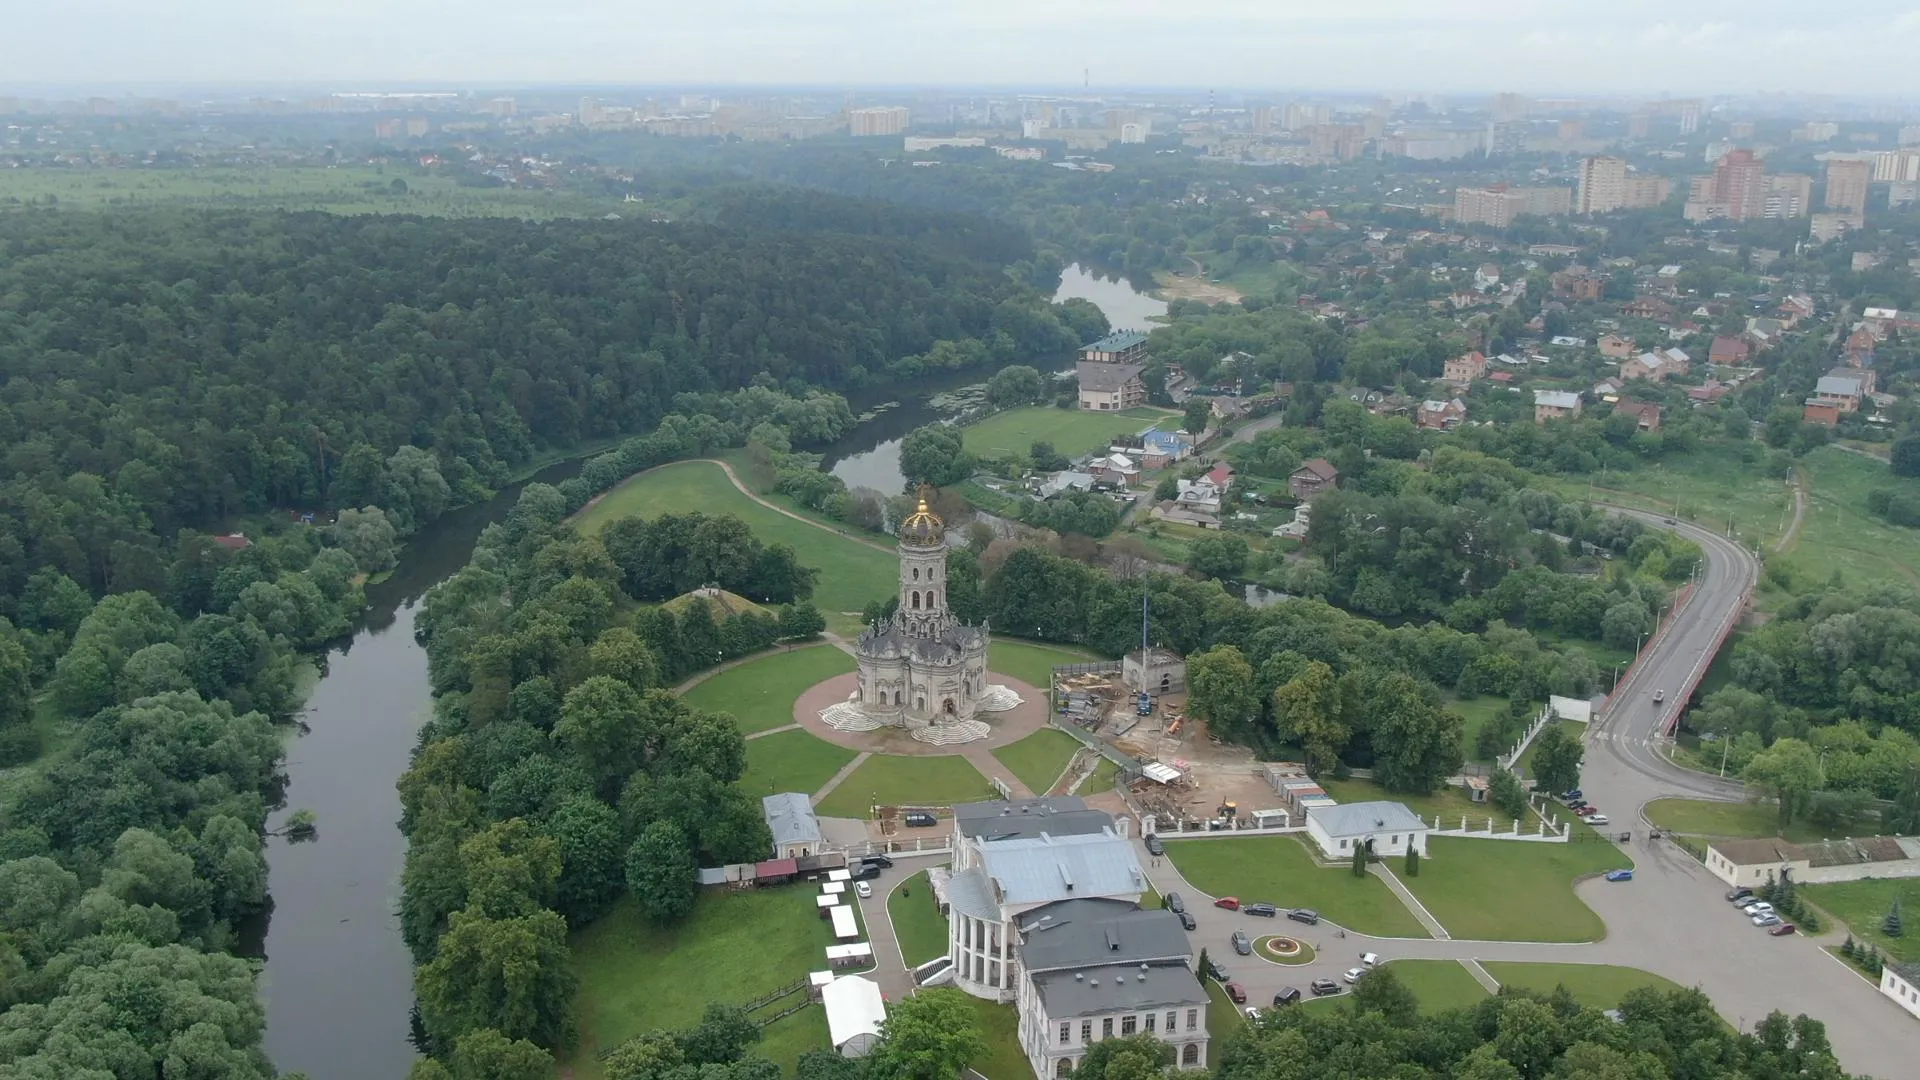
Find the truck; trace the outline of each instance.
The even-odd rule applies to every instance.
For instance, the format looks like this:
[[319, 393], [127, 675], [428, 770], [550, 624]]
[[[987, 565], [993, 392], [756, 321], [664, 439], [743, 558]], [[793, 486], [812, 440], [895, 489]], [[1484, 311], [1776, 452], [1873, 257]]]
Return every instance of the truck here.
[[1143, 691], [1138, 694], [1136, 702], [1136, 714], [1143, 717], [1151, 715], [1154, 706], [1149, 692]]

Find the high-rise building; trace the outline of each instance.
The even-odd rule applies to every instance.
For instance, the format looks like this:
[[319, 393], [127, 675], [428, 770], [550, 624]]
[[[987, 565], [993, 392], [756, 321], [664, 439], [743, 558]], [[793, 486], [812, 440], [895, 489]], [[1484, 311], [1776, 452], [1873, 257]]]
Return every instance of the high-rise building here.
[[1144, 121], [1131, 121], [1121, 125], [1119, 131], [1119, 141], [1123, 144], [1142, 144], [1146, 142], [1149, 131], [1149, 124]]
[[1812, 210], [1812, 177], [1806, 174], [1778, 174], [1766, 177], [1767, 193], [1764, 206], [1763, 217], [1770, 219], [1784, 219], [1804, 217]]
[[898, 106], [881, 106], [851, 109], [847, 111], [850, 134], [854, 136], [892, 136], [904, 134], [909, 124], [909, 113], [907, 108]]
[[1727, 203], [1730, 209], [1727, 217], [1737, 221], [1748, 220], [1761, 217], [1764, 212], [1766, 193], [1764, 162], [1751, 151], [1736, 149], [1724, 155], [1714, 166], [1713, 187], [1715, 201]]
[[1517, 120], [1527, 115], [1531, 103], [1526, 95], [1511, 92], [1497, 94], [1493, 97], [1490, 110], [1496, 122]]
[[583, 96], [580, 100], [576, 117], [579, 124], [583, 126], [593, 126], [601, 121], [601, 111], [595, 98]]
[[1299, 131], [1317, 125], [1329, 123], [1331, 116], [1331, 108], [1327, 106], [1296, 102], [1285, 105], [1282, 114], [1282, 127], [1289, 131]]
[[1524, 152], [1527, 132], [1527, 124], [1521, 121], [1496, 121], [1487, 126], [1486, 151], [1489, 156], [1513, 156]]
[[1898, 132], [1898, 144], [1902, 146], [1920, 145], [1920, 125], [1910, 125], [1901, 126]]
[[1626, 180], [1623, 209], [1642, 209], [1656, 207], [1666, 202], [1673, 190], [1672, 180], [1665, 176], [1632, 174]]
[[1563, 142], [1574, 142], [1583, 139], [1585, 135], [1585, 122], [1579, 119], [1566, 119], [1560, 121], [1558, 125], [1558, 139]]
[[1526, 212], [1527, 196], [1521, 191], [1510, 189], [1504, 184], [1480, 188], [1462, 186], [1456, 190], [1455, 205], [1455, 220], [1462, 224], [1482, 224], [1503, 228], [1511, 224], [1517, 217]]
[[1750, 121], [1738, 121], [1729, 123], [1728, 130], [1728, 138], [1738, 141], [1752, 140], [1755, 132], [1755, 124]]
[[1866, 207], [1868, 190], [1872, 174], [1872, 164], [1866, 160], [1837, 158], [1828, 160], [1826, 171], [1826, 187], [1823, 203], [1826, 209], [1846, 213], [1863, 214]]
[[1872, 181], [1877, 182], [1894, 182], [1920, 180], [1920, 149], [1907, 148], [1898, 150], [1877, 152], [1873, 156], [1873, 170]]
[[1573, 189], [1561, 186], [1529, 186], [1518, 189], [1524, 200], [1524, 213], [1539, 216], [1565, 215], [1571, 212]]
[[1273, 131], [1275, 124], [1275, 109], [1269, 105], [1256, 106], [1252, 111], [1251, 122], [1252, 130], [1256, 133], [1267, 133]]
[[1624, 208], [1626, 201], [1627, 162], [1621, 158], [1606, 156], [1594, 156], [1583, 159], [1580, 169], [1574, 212], [1581, 214], [1607, 213]]
[[1695, 134], [1698, 130], [1701, 112], [1701, 103], [1697, 100], [1684, 100], [1676, 103], [1679, 120], [1679, 132], [1682, 136]]

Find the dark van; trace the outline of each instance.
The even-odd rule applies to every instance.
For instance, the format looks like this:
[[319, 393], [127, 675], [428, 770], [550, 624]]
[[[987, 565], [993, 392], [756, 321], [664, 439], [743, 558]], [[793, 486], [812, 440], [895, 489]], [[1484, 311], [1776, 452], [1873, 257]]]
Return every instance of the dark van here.
[[1301, 991], [1295, 987], [1286, 987], [1274, 996], [1273, 1003], [1276, 1008], [1293, 1005], [1299, 1002], [1303, 996]]
[[1289, 910], [1287, 917], [1292, 920], [1310, 925], [1317, 925], [1320, 919], [1319, 913], [1315, 909], [1300, 908]]

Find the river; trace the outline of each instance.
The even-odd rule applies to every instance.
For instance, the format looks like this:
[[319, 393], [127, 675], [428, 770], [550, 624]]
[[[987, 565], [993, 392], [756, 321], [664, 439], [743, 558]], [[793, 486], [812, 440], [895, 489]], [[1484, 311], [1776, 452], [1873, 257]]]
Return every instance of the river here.
[[[297, 844], [274, 836], [266, 841], [273, 906], [265, 933], [266, 965], [259, 985], [267, 1010], [266, 1050], [279, 1070], [305, 1072], [314, 1080], [402, 1080], [416, 1057], [410, 1038], [412, 1004], [411, 962], [399, 929], [400, 878], [405, 848], [396, 786], [431, 708], [425, 652], [413, 635], [416, 606], [428, 589], [466, 565], [481, 529], [510, 510], [523, 485], [515, 483], [487, 502], [454, 510], [412, 540], [392, 578], [367, 589], [368, 609], [362, 627], [346, 645], [333, 650], [301, 716], [302, 731], [288, 743], [286, 805], [269, 818], [269, 829], [278, 829], [292, 810], [311, 809], [318, 819], [317, 838]], [[974, 372], [903, 387], [883, 388], [854, 403], [856, 412], [897, 400], [826, 450], [825, 465], [852, 485], [897, 493], [903, 486], [898, 460], [899, 440], [910, 430], [941, 417], [927, 399], [938, 392], [980, 381]], [[1099, 305], [1115, 327], [1139, 327], [1167, 306], [1117, 280], [1102, 279], [1076, 265], [1068, 268], [1055, 298], [1084, 297]], [[550, 466], [531, 479], [554, 484], [578, 473], [578, 461]]]

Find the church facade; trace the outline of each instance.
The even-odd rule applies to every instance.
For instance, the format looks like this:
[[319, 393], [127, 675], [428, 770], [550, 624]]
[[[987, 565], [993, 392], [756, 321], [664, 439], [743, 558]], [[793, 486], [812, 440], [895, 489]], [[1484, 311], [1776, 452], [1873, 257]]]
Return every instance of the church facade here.
[[898, 531], [899, 593], [897, 610], [885, 622], [876, 622], [858, 637], [855, 648], [859, 680], [851, 702], [867, 715], [885, 725], [912, 728], [957, 724], [973, 720], [987, 687], [988, 627], [960, 622], [947, 607], [945, 526], [922, 499], [916, 511], [902, 522]]

